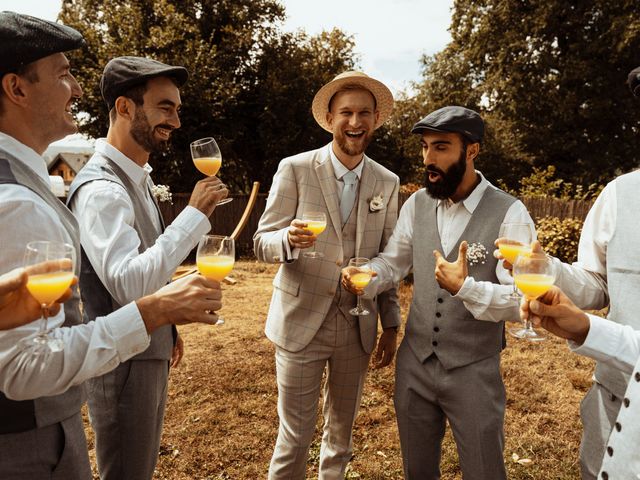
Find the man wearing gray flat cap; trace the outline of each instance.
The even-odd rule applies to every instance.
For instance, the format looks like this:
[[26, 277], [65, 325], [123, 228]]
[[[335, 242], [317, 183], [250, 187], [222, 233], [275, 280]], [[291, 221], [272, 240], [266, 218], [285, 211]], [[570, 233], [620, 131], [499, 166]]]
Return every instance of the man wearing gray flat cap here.
[[[151, 168], [148, 163], [151, 154], [161, 152], [167, 145], [173, 131], [181, 126], [179, 115], [181, 101], [179, 89], [187, 80], [187, 69], [143, 57], [123, 56], [111, 60], [106, 65], [99, 84], [110, 115], [110, 123], [106, 138], [96, 140], [96, 152], [74, 180], [70, 188], [68, 202], [79, 223], [83, 260], [83, 275], [79, 278], [86, 318], [105, 315], [123, 305], [154, 292], [169, 282], [176, 269], [197, 245], [201, 237], [211, 230], [210, 218], [217, 203], [229, 194], [225, 186], [216, 176], [207, 177], [196, 184], [188, 205], [166, 228], [152, 192]], [[102, 377], [89, 380], [87, 386], [90, 420], [96, 435], [96, 456], [101, 480], [151, 480], [158, 457], [167, 393], [169, 368], [179, 365], [183, 352], [183, 343], [176, 331], [167, 326], [152, 334], [149, 348]]]
[[403, 205], [394, 231], [383, 252], [371, 261], [371, 265], [377, 276], [364, 290], [356, 288], [351, 281], [349, 268], [343, 270], [343, 286], [355, 293], [364, 293], [365, 298], [375, 295], [402, 279], [413, 269], [414, 293], [403, 340], [397, 352], [395, 402], [406, 479], [433, 480], [440, 478], [441, 447], [447, 419], [451, 427], [458, 449], [462, 473], [465, 480], [505, 479], [506, 475], [503, 458], [505, 391], [500, 372], [500, 354], [504, 346], [504, 321], [518, 319], [518, 303], [508, 297], [512, 277], [491, 254], [493, 244], [503, 223], [521, 223], [533, 226], [533, 221], [520, 201], [493, 186], [474, 168], [484, 133], [484, 122], [476, 111], [457, 106], [447, 106], [431, 113], [415, 124], [411, 132], [421, 136], [422, 155], [426, 170], [425, 187], [412, 195]]
[[[39, 333], [40, 321], [0, 331], [0, 479], [5, 480], [31, 479], [84, 480], [92, 477], [80, 408], [84, 400], [82, 385], [88, 378], [104, 374], [148, 347], [150, 334], [166, 325], [194, 322], [215, 323], [215, 317], [205, 311], [220, 309], [220, 289], [218, 284], [194, 277], [173, 283], [155, 293], [131, 302], [107, 316], [82, 324], [77, 287], [73, 287], [71, 299], [49, 316], [47, 333], [58, 342], [55, 349], [33, 342]], [[70, 72], [70, 65], [63, 52], [83, 47], [84, 41], [77, 31], [59, 24], [11, 12], [1, 12], [0, 17], [0, 218], [2, 218], [0, 272], [5, 272], [21, 266], [27, 241], [57, 241], [74, 245], [76, 253], [75, 272], [80, 274], [79, 259], [80, 246], [78, 226], [74, 216], [51, 192], [46, 164], [41, 155], [50, 143], [78, 130], [71, 111], [74, 101], [82, 95], [82, 90]]]

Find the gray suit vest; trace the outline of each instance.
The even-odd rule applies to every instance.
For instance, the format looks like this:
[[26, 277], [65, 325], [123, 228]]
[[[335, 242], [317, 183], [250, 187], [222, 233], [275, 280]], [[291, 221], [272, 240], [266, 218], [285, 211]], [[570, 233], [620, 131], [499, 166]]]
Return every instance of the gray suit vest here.
[[[84, 400], [82, 386], [70, 387], [64, 394], [23, 401], [12, 401], [0, 391], [0, 433], [16, 433], [55, 424], [78, 413]], [[53, 208], [64, 228], [69, 242], [73, 244], [77, 253], [80, 252], [78, 225], [73, 215], [53, 194], [48, 184], [6, 151], [0, 149], [0, 184], [18, 184], [30, 189], [34, 192], [46, 203]], [[73, 289], [73, 297], [64, 304], [65, 318], [63, 326], [70, 326], [80, 324], [81, 320], [78, 289], [76, 285]], [[76, 273], [80, 272], [79, 263], [81, 263], [77, 254], [76, 265]], [[25, 238], [25, 245], [30, 240]]]
[[[640, 244], [640, 229], [635, 215], [640, 211], [640, 172], [636, 171], [619, 177], [616, 183], [616, 198], [617, 202], [616, 225], [613, 236], [608, 245], [606, 254], [607, 278], [610, 301], [610, 308], [608, 319], [624, 325], [630, 325], [636, 330], [640, 329], [640, 319], [638, 315], [640, 309], [640, 252], [635, 246]], [[620, 398], [624, 396], [630, 376], [611, 366], [598, 362], [595, 371], [596, 380]]]
[[[429, 196], [424, 189], [417, 192], [415, 214], [413, 226], [413, 253], [414, 291], [407, 323], [405, 337], [413, 352], [422, 363], [434, 353], [447, 370], [473, 363], [499, 353], [505, 347], [504, 322], [477, 321], [468, 311], [461, 300], [453, 297], [445, 290], [440, 288], [434, 276], [435, 260], [432, 253], [434, 249], [443, 251], [437, 225], [436, 213], [437, 201]], [[507, 211], [516, 199], [502, 191], [488, 187], [473, 214], [466, 228], [447, 257], [447, 261], [456, 261], [460, 242], [465, 239], [468, 243], [481, 243], [487, 250], [486, 261], [469, 267], [469, 275], [476, 280], [498, 283], [495, 271], [497, 261], [491, 254], [495, 240]]]
[[[81, 170], [71, 185], [67, 202], [70, 206], [73, 197], [81, 186], [94, 180], [107, 180], [121, 185], [129, 195], [133, 206], [135, 218], [133, 226], [140, 239], [139, 254], [143, 252], [154, 244], [161, 232], [156, 229], [150, 215], [155, 214], [161, 215], [158, 208], [156, 212], [149, 212], [145, 200], [137, 194], [138, 190], [126, 173], [112, 161], [106, 157], [96, 153]], [[121, 307], [104, 286], [95, 271], [83, 249], [82, 254], [82, 273], [80, 277], [80, 287], [84, 308], [84, 319], [86, 323], [98, 316], [105, 316]], [[151, 333], [151, 343], [147, 350], [135, 356], [132, 360], [151, 359], [170, 360], [174, 341], [173, 326], [164, 326]]]

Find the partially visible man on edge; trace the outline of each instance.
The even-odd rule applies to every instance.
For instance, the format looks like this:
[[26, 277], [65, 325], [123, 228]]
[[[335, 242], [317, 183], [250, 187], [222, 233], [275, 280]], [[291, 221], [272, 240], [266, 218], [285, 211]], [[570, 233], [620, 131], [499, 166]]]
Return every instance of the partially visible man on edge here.
[[[105, 66], [100, 85], [109, 112], [110, 122], [107, 138], [96, 140], [96, 152], [75, 178], [69, 190], [68, 204], [78, 220], [82, 250], [82, 272], [80, 286], [84, 308], [84, 321], [106, 315], [123, 305], [154, 292], [170, 281], [172, 274], [211, 227], [209, 220], [217, 202], [227, 196], [228, 190], [216, 176], [207, 177], [196, 184], [188, 205], [166, 229], [152, 191], [151, 168], [148, 163], [150, 155], [166, 148], [172, 131], [180, 127], [179, 113], [181, 102], [179, 89], [187, 80], [187, 69], [140, 57], [124, 56], [113, 59]], [[96, 456], [101, 480], [151, 480], [159, 452], [167, 392], [169, 367], [179, 364], [183, 349], [181, 338], [168, 326], [153, 333], [149, 348], [105, 375], [87, 381], [90, 420], [96, 435]]]
[[[426, 170], [425, 187], [412, 195], [402, 207], [397, 225], [383, 252], [370, 263], [377, 276], [364, 291], [367, 298], [382, 292], [402, 279], [413, 269], [414, 292], [403, 341], [398, 350], [396, 369], [395, 404], [406, 480], [434, 480], [440, 478], [441, 445], [448, 419], [457, 445], [464, 480], [497, 480], [507, 478], [503, 460], [505, 391], [500, 372], [500, 354], [505, 345], [503, 321], [518, 319], [518, 304], [507, 296], [512, 280], [509, 274], [489, 253], [502, 223], [534, 223], [524, 205], [513, 197], [491, 185], [474, 166], [484, 134], [484, 123], [477, 112], [461, 107], [447, 106], [431, 113], [413, 126], [412, 132], [421, 135], [422, 153]], [[354, 293], [363, 292], [350, 282], [351, 269], [346, 268], [343, 275], [343, 285]], [[468, 244], [473, 245], [475, 262], [468, 262], [466, 257]]]
[[[364, 153], [376, 129], [388, 118], [393, 106], [393, 96], [386, 86], [360, 72], [344, 72], [321, 88], [315, 96], [312, 107], [314, 117], [321, 127], [333, 134], [333, 142], [316, 150], [302, 153], [282, 160], [275, 175], [265, 209], [254, 237], [254, 251], [261, 261], [282, 264], [274, 281], [274, 289], [265, 329], [267, 336], [276, 346], [276, 365], [278, 388], [279, 432], [269, 471], [269, 479], [304, 479], [309, 446], [315, 431], [317, 407], [325, 367], [327, 372], [324, 388], [324, 422], [319, 469], [319, 479], [343, 479], [352, 453], [352, 429], [358, 410], [370, 357], [376, 342], [379, 313], [383, 331], [378, 342], [375, 367], [379, 368], [390, 364], [395, 353], [397, 329], [400, 322], [400, 311], [395, 287], [365, 304], [369, 315], [355, 317], [349, 313], [357, 298], [340, 288], [340, 271], [352, 257], [373, 257], [384, 247], [397, 219], [398, 177], [368, 157]], [[313, 235], [301, 217], [308, 211], [323, 212], [327, 219], [327, 227], [320, 237]], [[304, 257], [299, 251], [313, 246], [325, 256], [321, 258]]]
[[[191, 276], [125, 306], [106, 317], [81, 326], [78, 292], [74, 287], [73, 296], [49, 322], [53, 335], [64, 341], [64, 350], [51, 352], [45, 357], [35, 355], [22, 341], [38, 333], [39, 324], [33, 323], [0, 332], [0, 476], [3, 480], [26, 479], [85, 480], [92, 477], [80, 411], [83, 400], [80, 384], [89, 378], [105, 373], [148, 347], [150, 334], [165, 325], [198, 322], [213, 324], [217, 318], [206, 311], [220, 309], [220, 285], [198, 276]], [[83, 92], [69, 70], [69, 63], [63, 52], [83, 47], [84, 41], [77, 31], [59, 24], [11, 12], [1, 12], [0, 18], [0, 215], [2, 219], [0, 271], [6, 271], [21, 265], [26, 243], [33, 240], [56, 240], [72, 244], [80, 251], [78, 226], [71, 212], [51, 193], [45, 161], [41, 155], [50, 143], [76, 131], [70, 108]]]

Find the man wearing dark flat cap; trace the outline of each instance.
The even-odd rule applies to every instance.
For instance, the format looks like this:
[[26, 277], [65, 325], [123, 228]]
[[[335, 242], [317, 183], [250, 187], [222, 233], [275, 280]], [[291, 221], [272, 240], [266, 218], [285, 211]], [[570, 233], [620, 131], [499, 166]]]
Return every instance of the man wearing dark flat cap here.
[[[406, 479], [433, 480], [440, 478], [441, 447], [447, 419], [451, 427], [458, 449], [462, 474], [465, 480], [506, 479], [503, 457], [505, 392], [500, 372], [500, 354], [504, 346], [504, 320], [518, 319], [518, 304], [507, 296], [512, 280], [509, 274], [489, 253], [503, 223], [524, 223], [533, 226], [533, 221], [520, 201], [491, 185], [473, 165], [479, 154], [484, 131], [484, 122], [476, 111], [457, 106], [447, 106], [431, 113], [414, 125], [412, 133], [421, 135], [422, 155], [426, 169], [425, 188], [414, 193], [403, 205], [396, 227], [383, 252], [370, 263], [377, 276], [364, 291], [366, 298], [383, 291], [403, 278], [413, 269], [414, 292], [403, 341], [398, 350], [396, 368], [395, 405]], [[351, 283], [349, 268], [343, 274], [343, 285], [354, 292], [363, 292]]]
[[[366, 155], [365, 151], [376, 129], [389, 117], [393, 106], [393, 96], [385, 85], [361, 72], [349, 71], [337, 76], [318, 91], [313, 100], [312, 112], [319, 125], [333, 135], [332, 142], [321, 148], [283, 159], [275, 175], [266, 206], [254, 237], [254, 251], [261, 261], [282, 264], [274, 281], [274, 289], [265, 329], [267, 336], [276, 346], [276, 370], [279, 393], [278, 397], [279, 431], [268, 474], [269, 479], [305, 479], [309, 447], [315, 432], [318, 400], [323, 387], [324, 421], [318, 475], [321, 480], [343, 479], [352, 454], [352, 429], [359, 407], [368, 365], [378, 337], [378, 315], [383, 329], [378, 341], [374, 367], [379, 368], [389, 365], [395, 353], [397, 327], [400, 323], [400, 311], [395, 287], [364, 304], [368, 313], [357, 317], [349, 313], [356, 302], [356, 297], [340, 288], [340, 271], [352, 257], [374, 257], [384, 246], [397, 218], [398, 177]], [[306, 212], [320, 212], [326, 216], [326, 230], [316, 237], [309, 229], [303, 217]], [[304, 251], [315, 245], [316, 257], [305, 256]]]
[[[637, 214], [640, 209], [640, 171], [636, 170], [616, 178], [606, 185], [594, 203], [584, 222], [578, 247], [577, 261], [570, 266], [554, 258], [557, 275], [555, 283], [580, 309], [599, 310], [609, 306], [608, 320], [640, 331], [640, 318], [637, 313], [640, 309], [640, 258], [632, 247], [640, 241]], [[583, 429], [580, 450], [581, 479], [586, 480], [616, 478], [633, 478], [627, 475], [631, 465], [616, 457], [616, 452], [628, 455], [627, 448], [620, 448], [620, 437], [615, 434], [621, 430], [620, 425], [615, 423], [618, 415], [624, 415], [628, 426], [629, 404], [640, 399], [629, 399], [626, 393], [629, 384], [637, 381], [630, 377], [630, 369], [600, 357], [596, 364], [592, 385], [581, 403], [580, 412]], [[606, 352], [616, 346], [622, 350], [623, 344], [610, 345], [611, 335], [590, 335], [590, 348]], [[633, 95], [640, 98], [640, 66], [628, 73], [627, 83]], [[636, 441], [631, 443], [636, 459], [638, 450]]]
[[[179, 281], [105, 316], [82, 325], [77, 286], [73, 288], [72, 298], [48, 319], [49, 334], [62, 344], [62, 349], [49, 350], [47, 346], [36, 347], [33, 341], [40, 327], [39, 321], [0, 331], [0, 479], [5, 480], [31, 479], [84, 480], [92, 477], [81, 415], [81, 406], [84, 401], [82, 383], [93, 376], [102, 375], [148, 347], [150, 334], [170, 323], [181, 324], [191, 322], [215, 323], [215, 318], [205, 312], [221, 308], [219, 284], [193, 278], [185, 282]], [[77, 131], [71, 110], [74, 101], [82, 95], [82, 90], [70, 72], [70, 65], [63, 52], [83, 47], [84, 41], [78, 32], [66, 26], [13, 12], [1, 12], [0, 17], [0, 219], [2, 217], [0, 273], [21, 266], [26, 244], [31, 241], [56, 241], [69, 243], [80, 253], [79, 230], [73, 214], [52, 194], [45, 162], [41, 155], [50, 143]], [[81, 272], [77, 255], [75, 272]]]
[[[188, 205], [166, 229], [152, 191], [151, 168], [148, 163], [151, 154], [161, 152], [166, 146], [173, 131], [180, 127], [179, 111], [181, 107], [179, 87], [187, 81], [187, 71], [184, 67], [168, 65], [148, 58], [125, 56], [112, 59], [105, 66], [100, 85], [111, 118], [107, 137], [96, 141], [96, 152], [74, 180], [70, 188], [68, 203], [79, 222], [84, 268], [80, 283], [85, 313], [89, 318], [107, 314], [123, 305], [154, 292], [170, 281], [172, 274], [211, 227], [209, 219], [218, 201], [227, 196], [228, 190], [216, 176], [207, 177], [196, 184]], [[149, 348], [102, 377], [87, 381], [90, 420], [96, 435], [96, 455], [101, 480], [143, 480], [152, 478], [158, 456], [166, 401], [169, 368], [179, 364], [183, 351], [182, 340], [169, 327], [153, 332]]]

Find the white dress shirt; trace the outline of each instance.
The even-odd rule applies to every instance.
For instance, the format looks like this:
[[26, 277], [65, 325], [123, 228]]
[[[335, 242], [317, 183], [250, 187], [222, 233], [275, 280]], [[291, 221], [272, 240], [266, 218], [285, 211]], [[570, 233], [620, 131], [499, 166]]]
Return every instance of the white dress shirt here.
[[[136, 305], [132, 303], [105, 317], [100, 317], [89, 324], [60, 328], [64, 321], [64, 305], [59, 313], [48, 320], [48, 328], [55, 328], [52, 334], [64, 341], [64, 349], [50, 355], [46, 363], [41, 362], [20, 344], [20, 340], [38, 333], [39, 320], [17, 328], [0, 331], [0, 390], [9, 398], [19, 400], [59, 394], [91, 377], [99, 376], [111, 370], [120, 363], [145, 350], [149, 344], [149, 337]], [[55, 211], [34, 192], [20, 185], [6, 184], [0, 186], [0, 217], [2, 221], [0, 232], [0, 274], [22, 266], [25, 246], [29, 241], [48, 240], [70, 242], [69, 238]], [[0, 131], [0, 147], [13, 155], [44, 180], [49, 182], [45, 161], [35, 151]]]
[[[372, 268], [376, 271], [377, 275], [364, 292], [368, 297], [386, 290], [406, 276], [413, 266], [413, 255], [412, 251], [415, 202], [415, 193], [403, 205], [394, 231], [383, 252], [372, 261]], [[456, 297], [461, 299], [468, 310], [478, 320], [494, 321], [515, 320], [519, 319], [518, 302], [505, 296], [512, 291], [512, 276], [502, 267], [502, 262], [497, 262], [496, 275], [501, 284], [497, 285], [487, 281], [477, 281], [470, 276], [466, 278]], [[495, 187], [488, 182], [479, 171], [475, 171], [480, 177], [480, 182], [467, 198], [457, 203], [446, 200], [438, 201], [436, 214], [437, 218], [437, 226], [445, 256], [449, 254], [468, 224], [486, 189]], [[502, 223], [529, 223], [533, 225], [533, 221], [523, 203], [518, 200], [509, 206]], [[493, 251], [492, 245], [488, 245], [486, 255], [492, 255]]]
[[[127, 192], [121, 185], [105, 180], [97, 180], [85, 184], [79, 188], [72, 200], [71, 206], [80, 226], [81, 243], [92, 265], [103, 284], [119, 304], [125, 304], [156, 291], [167, 283], [176, 269], [198, 243], [201, 237], [209, 232], [211, 226], [207, 216], [192, 206], [187, 206], [156, 240], [155, 244], [140, 254], [138, 250], [141, 241], [133, 226], [135, 219], [133, 205]], [[148, 192], [150, 165], [141, 167], [101, 138], [96, 143], [96, 152], [108, 157], [126, 173], [146, 198], [148, 208], [160, 232], [160, 222], [156, 207]]]

